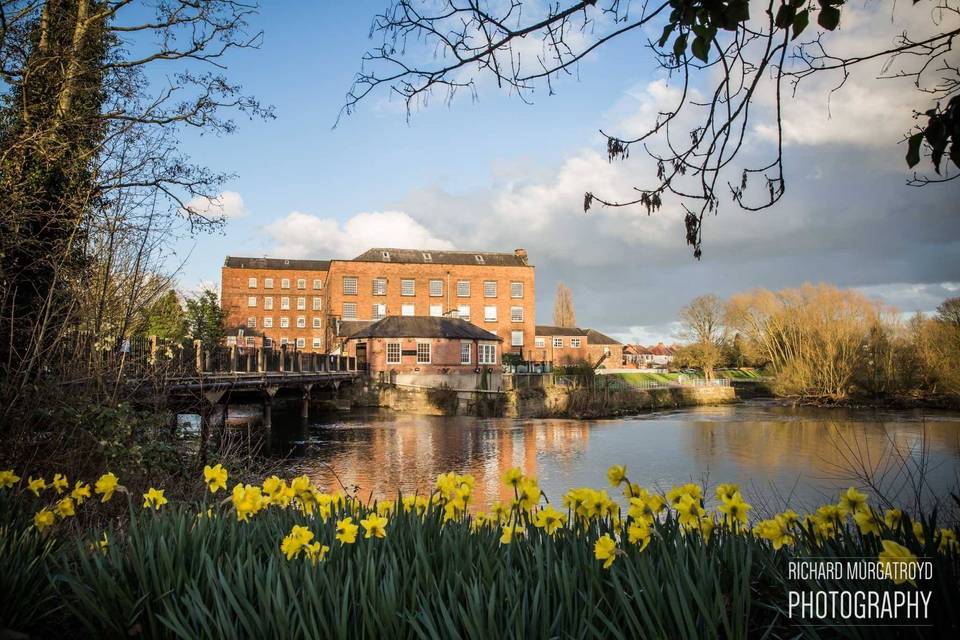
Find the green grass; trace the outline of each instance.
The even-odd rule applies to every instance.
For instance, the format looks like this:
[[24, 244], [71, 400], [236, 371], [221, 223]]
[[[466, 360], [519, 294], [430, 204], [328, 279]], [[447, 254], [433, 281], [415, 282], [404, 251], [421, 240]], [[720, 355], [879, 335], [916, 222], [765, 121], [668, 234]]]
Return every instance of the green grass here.
[[611, 374], [630, 383], [662, 383], [675, 382], [682, 375], [687, 378], [700, 377], [700, 376], [693, 374], [663, 373], [653, 372], [631, 372], [627, 373], [621, 373]]

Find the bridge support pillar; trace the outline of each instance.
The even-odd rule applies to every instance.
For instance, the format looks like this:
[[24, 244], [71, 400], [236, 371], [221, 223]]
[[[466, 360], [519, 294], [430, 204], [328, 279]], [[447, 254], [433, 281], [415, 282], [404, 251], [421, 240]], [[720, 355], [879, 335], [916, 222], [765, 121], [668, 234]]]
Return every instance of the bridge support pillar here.
[[313, 385], [313, 383], [302, 384], [302, 399], [301, 418], [302, 426], [306, 431], [309, 421], [309, 412], [311, 397], [311, 392]]
[[[201, 402], [201, 464], [207, 465], [207, 447], [210, 435], [210, 428], [212, 419], [216, 414], [215, 407], [217, 407], [226, 392], [226, 388], [212, 389], [204, 391], [203, 395], [206, 402]], [[221, 424], [226, 420], [224, 415]]]
[[272, 438], [272, 409], [273, 399], [280, 387], [276, 386], [267, 386], [263, 388], [264, 393], [263, 408], [263, 425], [268, 443]]
[[266, 370], [265, 362], [266, 354], [265, 348], [262, 347], [257, 349], [257, 367], [256, 372], [261, 373]]

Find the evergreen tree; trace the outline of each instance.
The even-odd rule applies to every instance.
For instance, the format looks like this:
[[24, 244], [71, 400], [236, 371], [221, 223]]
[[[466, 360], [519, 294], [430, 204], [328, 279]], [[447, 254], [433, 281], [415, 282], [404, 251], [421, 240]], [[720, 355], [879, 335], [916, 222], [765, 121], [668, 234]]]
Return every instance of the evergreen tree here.
[[188, 334], [188, 321], [176, 291], [171, 289], [150, 306], [147, 312], [147, 332], [165, 341], [178, 342], [182, 341]]
[[203, 344], [212, 346], [220, 344], [226, 335], [225, 324], [226, 315], [219, 303], [217, 292], [207, 289], [194, 298], [187, 301], [187, 320], [192, 337], [196, 340], [201, 340]]

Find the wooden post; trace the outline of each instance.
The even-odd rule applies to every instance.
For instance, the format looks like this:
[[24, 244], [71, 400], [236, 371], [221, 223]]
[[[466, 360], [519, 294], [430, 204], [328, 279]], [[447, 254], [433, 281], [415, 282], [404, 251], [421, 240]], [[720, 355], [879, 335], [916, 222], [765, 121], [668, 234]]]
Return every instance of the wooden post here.
[[193, 342], [195, 353], [195, 367], [198, 374], [202, 373], [203, 369], [203, 355], [202, 344], [199, 339], [195, 339]]
[[260, 373], [264, 372], [266, 368], [265, 366], [266, 362], [265, 361], [266, 353], [265, 349], [261, 347], [257, 349], [257, 372]]
[[313, 385], [311, 384], [304, 384], [303, 387], [302, 408], [301, 413], [302, 424], [304, 428], [308, 425], [309, 419], [309, 410], [311, 389]]
[[272, 441], [272, 407], [273, 399], [279, 389], [279, 386], [268, 386], [263, 389], [264, 393], [263, 410], [263, 423], [266, 441], [269, 445]]
[[296, 356], [296, 365], [295, 369], [299, 372], [303, 373], [303, 353], [299, 350], [295, 352]]
[[282, 373], [285, 371], [287, 344], [282, 344], [279, 354], [279, 372]]
[[150, 364], [156, 364], [157, 342], [157, 336], [152, 334], [149, 338], [149, 348], [150, 356], [149, 360]]
[[229, 372], [236, 372], [237, 356], [237, 347], [234, 343], [234, 345], [230, 345], [229, 358]]

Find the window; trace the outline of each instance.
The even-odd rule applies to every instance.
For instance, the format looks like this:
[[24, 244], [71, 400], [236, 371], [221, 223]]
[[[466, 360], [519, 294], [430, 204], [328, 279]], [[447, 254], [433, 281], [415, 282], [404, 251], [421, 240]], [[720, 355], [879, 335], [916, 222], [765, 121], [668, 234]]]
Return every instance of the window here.
[[374, 304], [372, 307], [372, 317], [375, 321], [386, 317], [386, 304]]
[[457, 316], [462, 319], [469, 321], [470, 319], [470, 309], [469, 305], [458, 305], [457, 312]]
[[403, 304], [401, 307], [401, 316], [415, 316], [415, 304]]
[[388, 261], [390, 260], [390, 255], [389, 251], [381, 251], [381, 255], [383, 259], [383, 260]]
[[386, 346], [386, 360], [387, 364], [399, 364], [401, 361], [401, 345], [398, 343], [388, 343]]
[[226, 341], [227, 345], [230, 346], [236, 345], [237, 341], [237, 337], [235, 336], [227, 336]]
[[314, 311], [318, 311], [322, 310], [322, 298], [318, 296], [314, 296], [312, 300], [312, 308]]
[[431, 343], [427, 342], [417, 342], [417, 364], [429, 364], [431, 361]]
[[443, 309], [442, 305], [436, 304], [438, 305], [430, 305], [429, 310], [429, 315], [435, 317], [441, 317], [443, 314]]
[[485, 365], [496, 365], [496, 345], [491, 343], [480, 343], [478, 346], [478, 364]]
[[497, 307], [492, 305], [484, 306], [484, 320], [488, 322], [495, 322], [497, 319]]
[[542, 337], [535, 337], [535, 347], [540, 348], [544, 348], [545, 346], [545, 339]]
[[289, 297], [285, 296], [281, 297], [281, 308], [282, 310], [286, 310], [290, 309], [290, 301]]
[[514, 306], [516, 307], [511, 307], [511, 322], [523, 322], [523, 307], [518, 307]]
[[511, 282], [511, 298], [523, 298], [523, 282]]
[[286, 278], [282, 278], [284, 279], [281, 279], [281, 288], [284, 289], [289, 289], [290, 287], [290, 280]]
[[321, 347], [321, 339], [319, 338], [313, 338], [312, 341], [312, 348], [315, 349], [320, 349]]
[[489, 298], [495, 298], [497, 295], [497, 285], [496, 281], [484, 281], [483, 286], [484, 297]]
[[268, 296], [264, 298], [264, 309], [267, 310], [272, 310], [273, 308], [273, 298], [272, 296]]
[[460, 349], [460, 360], [461, 364], [469, 365], [471, 362], [471, 342], [461, 342]]
[[264, 281], [264, 288], [269, 289], [273, 289], [274, 285], [274, 281], [273, 278], [265, 278]]
[[439, 297], [443, 295], [442, 290], [443, 286], [442, 280], [429, 280], [429, 295], [432, 297]]
[[257, 307], [257, 298], [254, 296], [249, 296], [248, 299], [248, 307], [254, 308]]
[[475, 259], [478, 264], [482, 264], [486, 263], [482, 255], [477, 254], [476, 256], [475, 254]]
[[251, 288], [256, 288], [257, 286], [257, 278], [255, 277], [252, 277], [248, 278], [248, 287]]
[[322, 280], [318, 278], [312, 280], [312, 287], [314, 290], [318, 290], [322, 288]]
[[296, 341], [296, 346], [299, 350], [305, 347], [305, 338], [297, 338]]
[[299, 328], [306, 328], [306, 320], [305, 316], [298, 316], [296, 320], [296, 326]]
[[372, 291], [373, 295], [378, 296], [382, 296], [386, 295], [387, 291], [387, 282], [386, 278], [374, 278], [372, 282]]
[[603, 350], [604, 355], [609, 356], [611, 355], [611, 351], [609, 347], [604, 347]]
[[423, 251], [422, 256], [424, 262], [432, 262], [432, 254]]
[[312, 320], [312, 324], [313, 328], [317, 329], [321, 328], [321, 318], [319, 317], [313, 317]]
[[342, 314], [342, 319], [356, 319], [357, 315], [356, 314], [357, 310], [356, 303], [343, 303]]
[[247, 322], [246, 324], [247, 328], [256, 328], [257, 324], [257, 322], [256, 317], [252, 316], [247, 318]]
[[283, 328], [288, 328], [289, 326], [289, 318], [285, 316], [281, 316], [280, 319], [280, 327]]
[[255, 337], [251, 336], [247, 336], [245, 340], [246, 342], [246, 346], [250, 347], [254, 347], [255, 345]]
[[459, 280], [457, 283], [457, 297], [470, 297], [470, 281], [466, 280]]
[[306, 308], [306, 298], [302, 296], [301, 296], [297, 298], [297, 310], [305, 310]]
[[263, 318], [263, 327], [266, 328], [272, 328], [273, 326], [273, 318], [268, 316]]
[[306, 289], [306, 279], [298, 279], [297, 282], [297, 289]]
[[289, 339], [286, 337], [281, 337], [280, 341], [280, 345], [281, 347], [285, 346], [289, 344]]
[[415, 280], [411, 279], [401, 279], [401, 296], [415, 296]]
[[357, 283], [358, 281], [356, 277], [345, 276], [343, 279], [343, 295], [357, 295]]
[[554, 337], [552, 341], [553, 347], [556, 348], [562, 348], [563, 346], [563, 338], [561, 337]]
[[523, 346], [524, 342], [524, 335], [523, 331], [511, 331], [511, 346]]
[[264, 337], [264, 347], [267, 348], [272, 348], [273, 346], [273, 342], [272, 338]]
[[571, 338], [570, 342], [572, 348], [580, 348], [581, 344], [581, 339], [579, 338]]

